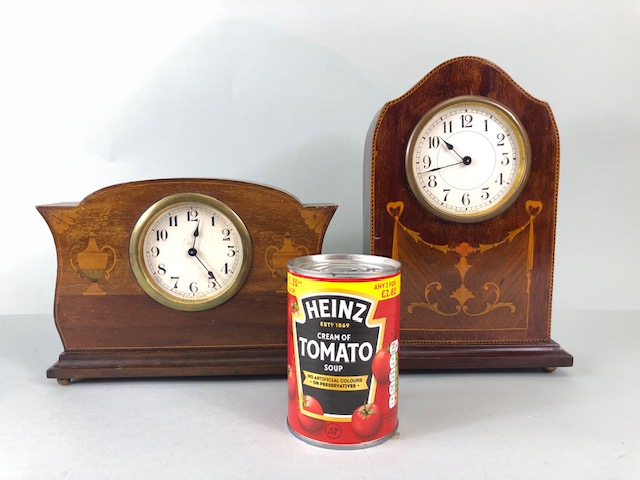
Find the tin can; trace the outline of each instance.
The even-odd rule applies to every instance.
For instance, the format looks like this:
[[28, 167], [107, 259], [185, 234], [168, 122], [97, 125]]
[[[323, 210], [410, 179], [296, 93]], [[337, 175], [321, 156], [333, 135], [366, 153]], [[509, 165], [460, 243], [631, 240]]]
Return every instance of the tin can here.
[[299, 257], [288, 262], [288, 426], [294, 435], [311, 444], [331, 448], [364, 448], [381, 443], [396, 431], [398, 424], [398, 367], [400, 296], [400, 263], [393, 259], [375, 256], [330, 254]]

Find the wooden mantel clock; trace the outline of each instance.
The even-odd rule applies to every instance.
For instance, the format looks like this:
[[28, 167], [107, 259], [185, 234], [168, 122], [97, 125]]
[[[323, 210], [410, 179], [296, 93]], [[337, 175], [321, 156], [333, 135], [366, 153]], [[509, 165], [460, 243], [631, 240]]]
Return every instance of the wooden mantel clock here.
[[273, 188], [239, 181], [206, 179], [161, 179], [120, 184], [94, 192], [79, 203], [38, 206], [54, 237], [58, 263], [53, 317], [64, 347], [57, 363], [47, 371], [47, 376], [64, 384], [75, 378], [190, 376], [240, 374], [277, 374], [286, 372], [286, 288], [287, 260], [298, 256], [319, 253], [326, 229], [336, 209], [335, 205], [302, 205], [293, 196]]
[[572, 366], [573, 358], [550, 338], [553, 269], [559, 169], [559, 134], [549, 105], [530, 96], [496, 65], [478, 57], [459, 57], [440, 64], [402, 97], [385, 104], [373, 121], [367, 138], [365, 203], [371, 206], [364, 226], [371, 254], [390, 256], [402, 262], [401, 337], [401, 367], [406, 369], [541, 368], [551, 371], [560, 366]]

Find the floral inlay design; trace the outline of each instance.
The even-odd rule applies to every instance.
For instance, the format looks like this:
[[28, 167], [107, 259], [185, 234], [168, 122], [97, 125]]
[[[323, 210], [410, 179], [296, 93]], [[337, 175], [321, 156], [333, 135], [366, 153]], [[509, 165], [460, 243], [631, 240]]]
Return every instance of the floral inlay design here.
[[424, 292], [424, 301], [412, 302], [407, 306], [408, 313], [412, 313], [417, 308], [425, 308], [439, 315], [446, 317], [453, 317], [461, 314], [472, 317], [479, 317], [497, 309], [507, 309], [513, 314], [516, 310], [516, 305], [502, 298], [502, 293], [498, 282], [487, 278], [482, 287], [485, 291], [490, 292], [492, 300], [487, 302], [480, 308], [470, 306], [470, 300], [476, 298], [476, 294], [465, 283], [468, 274], [473, 265], [471, 260], [474, 255], [479, 255], [511, 242], [524, 232], [528, 231], [527, 259], [526, 270], [527, 286], [526, 291], [528, 296], [530, 291], [531, 279], [531, 271], [533, 267], [534, 245], [534, 237], [533, 232], [535, 219], [542, 209], [542, 202], [530, 200], [524, 204], [530, 219], [525, 224], [511, 231], [501, 240], [495, 243], [473, 246], [466, 242], [462, 242], [455, 245], [438, 245], [430, 243], [421, 238], [421, 234], [402, 224], [400, 218], [404, 209], [404, 203], [400, 201], [387, 203], [387, 212], [395, 219], [392, 257], [398, 260], [398, 229], [402, 229], [415, 241], [442, 253], [453, 253], [457, 255], [457, 262], [452, 266], [457, 270], [460, 284], [449, 292], [449, 298], [454, 299], [456, 303], [453, 309], [445, 310], [433, 298], [433, 293], [444, 288], [440, 281], [433, 281], [426, 285]]

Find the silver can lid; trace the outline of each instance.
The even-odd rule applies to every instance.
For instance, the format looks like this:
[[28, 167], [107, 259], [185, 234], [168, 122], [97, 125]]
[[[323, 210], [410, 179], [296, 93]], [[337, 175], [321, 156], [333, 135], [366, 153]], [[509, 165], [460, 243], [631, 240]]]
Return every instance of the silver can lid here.
[[393, 275], [400, 272], [401, 266], [399, 261], [389, 258], [380, 256], [357, 254], [319, 254], [294, 258], [287, 263], [289, 271], [296, 274], [324, 278], [362, 279]]

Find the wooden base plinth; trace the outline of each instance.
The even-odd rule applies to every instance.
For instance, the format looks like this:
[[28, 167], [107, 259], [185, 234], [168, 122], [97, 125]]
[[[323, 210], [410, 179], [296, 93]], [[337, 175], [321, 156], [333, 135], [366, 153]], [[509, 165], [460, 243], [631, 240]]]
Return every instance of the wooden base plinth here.
[[569, 367], [573, 365], [573, 357], [552, 340], [548, 342], [517, 344], [459, 344], [453, 345], [443, 344], [401, 343], [400, 354], [400, 366], [402, 370], [412, 370], [421, 369], [430, 370], [453, 369], [514, 369], [541, 368], [551, 372], [557, 367]]
[[[63, 385], [74, 379], [98, 379], [102, 378], [212, 376], [249, 375], [285, 375], [287, 351], [285, 346], [280, 348], [262, 349], [177, 349], [123, 350], [113, 349], [66, 351], [61, 354], [58, 361], [47, 370], [47, 377], [56, 379]], [[551, 372], [557, 367], [568, 367], [573, 365], [573, 357], [553, 341], [542, 343], [518, 344], [473, 345], [465, 344], [458, 345], [403, 343], [400, 350], [400, 370], [524, 369], [541, 368]]]
[[111, 349], [70, 351], [63, 352], [55, 364], [47, 370], [47, 377], [57, 379], [60, 384], [65, 384], [74, 379], [120, 378], [131, 377], [169, 377], [198, 376], [286, 374], [286, 365], [287, 351], [284, 345], [280, 348], [262, 349], [251, 348], [215, 349], [162, 349], [128, 350]]

